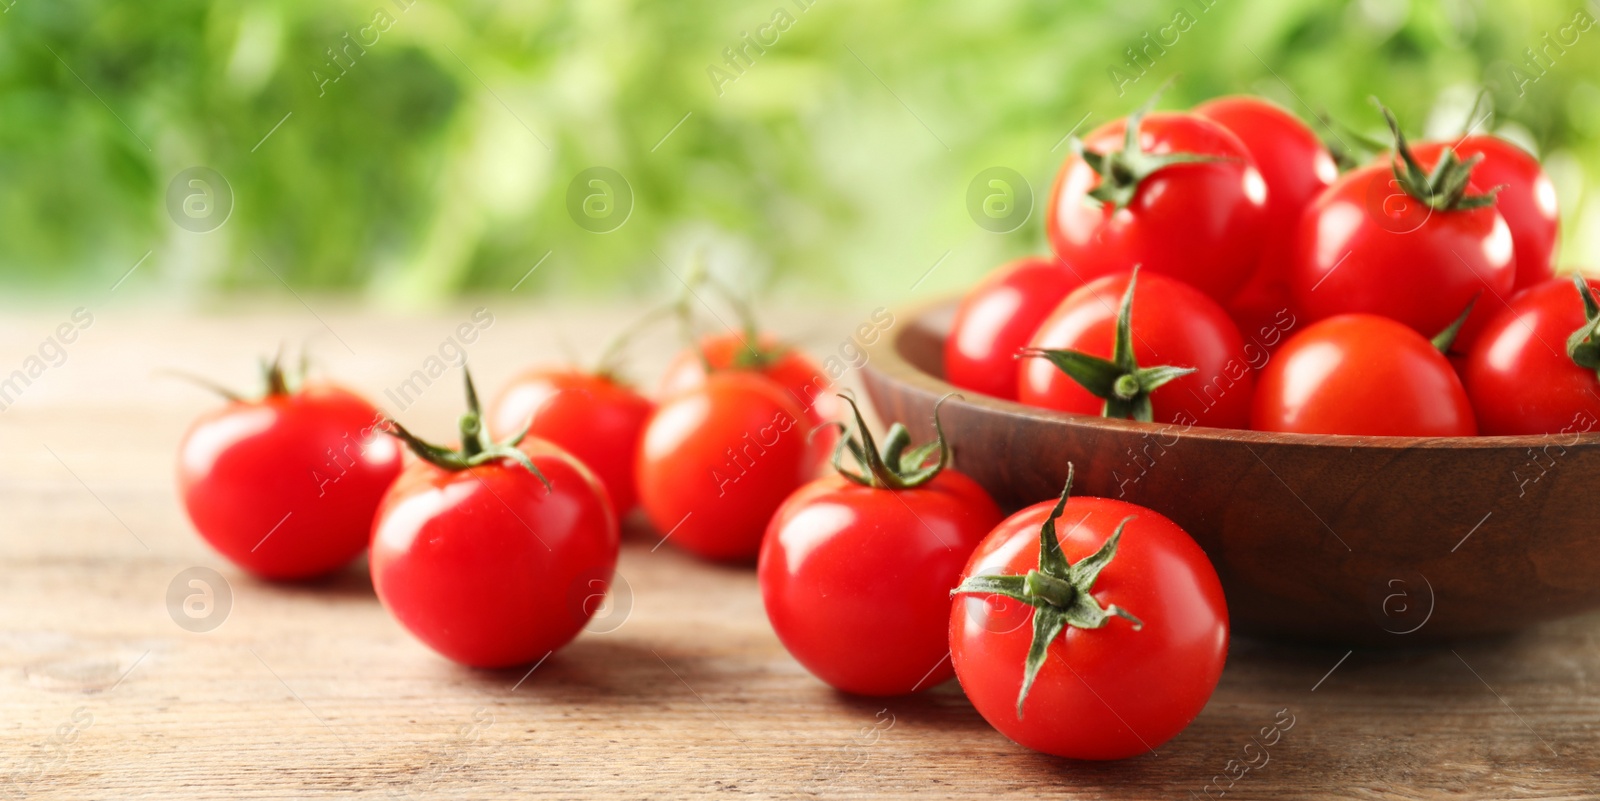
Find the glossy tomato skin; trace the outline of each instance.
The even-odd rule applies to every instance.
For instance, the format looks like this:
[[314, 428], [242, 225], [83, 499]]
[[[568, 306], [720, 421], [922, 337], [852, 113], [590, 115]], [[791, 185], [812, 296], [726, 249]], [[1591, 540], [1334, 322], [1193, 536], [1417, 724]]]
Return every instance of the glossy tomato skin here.
[[[1400, 189], [1387, 162], [1351, 171], [1321, 194], [1305, 212], [1298, 235], [1295, 260], [1289, 276], [1294, 303], [1312, 321], [1350, 313], [1375, 314], [1396, 319], [1429, 338], [1446, 329], [1480, 293], [1484, 301], [1474, 306], [1473, 318], [1490, 316], [1498, 298], [1509, 298], [1515, 271], [1511, 234], [1503, 218], [1492, 206], [1458, 211], [1433, 211]], [[1458, 341], [1465, 348], [1470, 337], [1464, 333]], [[1474, 181], [1472, 194], [1481, 192]]]
[[864, 487], [835, 474], [817, 480], [796, 491], [773, 516], [762, 546], [758, 571], [765, 609], [777, 635], [793, 657], [824, 682], [848, 693], [877, 696], [903, 695], [936, 686], [954, 675], [947, 658], [949, 598], [972, 551], [1002, 517], [997, 506], [983, 489], [966, 476], [947, 468], [922, 487], [900, 490]]
[[265, 579], [288, 580], [317, 577], [347, 565], [366, 548], [374, 513], [387, 489], [402, 469], [401, 446], [379, 430], [382, 416], [371, 404], [352, 392], [330, 385], [311, 385], [300, 391], [230, 404], [197, 419], [180, 443], [178, 482], [185, 507], [196, 529], [214, 549], [245, 570]]
[[[1220, 305], [1188, 285], [1165, 276], [1140, 271], [1133, 301], [1132, 326], [1135, 357], [1141, 367], [1168, 365], [1196, 368], [1196, 372], [1171, 381], [1150, 394], [1156, 422], [1241, 429], [1247, 424], [1253, 387], [1252, 371], [1238, 328]], [[1117, 311], [1131, 274], [1115, 274], [1091, 281], [1068, 295], [1037, 331], [1030, 345], [1037, 348], [1076, 350], [1109, 359], [1114, 343]], [[1025, 358], [1018, 363], [1018, 400], [1026, 404], [1082, 414], [1100, 415], [1105, 401], [1088, 392], [1044, 358]]]
[[[732, 332], [703, 337], [697, 345], [705, 360], [693, 350], [680, 351], [668, 366], [661, 379], [660, 396], [667, 397], [698, 386], [706, 380], [706, 362], [714, 372], [738, 369], [739, 358], [748, 354], [752, 346], [766, 352], [779, 351], [779, 355], [754, 372], [771, 380], [784, 390], [793, 402], [801, 408], [811, 427], [821, 426], [838, 418], [842, 411], [834, 381], [830, 380], [819, 365], [802, 351], [779, 341], [774, 335], [762, 333], [753, 344]], [[827, 464], [837, 441], [837, 433], [831, 429], [817, 432], [811, 450], [814, 468]]]
[[1580, 367], [1566, 354], [1566, 339], [1585, 324], [1583, 303], [1571, 280], [1553, 279], [1519, 294], [1503, 312], [1491, 319], [1467, 356], [1463, 378], [1484, 435], [1587, 433], [1600, 423], [1600, 384], [1594, 370]]
[[957, 309], [944, 349], [945, 378], [951, 384], [1009, 400], [1017, 399], [1016, 350], [1027, 345], [1038, 327], [1070, 291], [1084, 282], [1053, 257], [1029, 257], [1001, 266], [967, 292]]
[[647, 424], [638, 459], [637, 481], [641, 505], [653, 526], [671, 543], [709, 560], [747, 562], [756, 559], [770, 515], [811, 476], [814, 462], [807, 440], [811, 428], [799, 406], [774, 382], [753, 372], [729, 371], [711, 373], [701, 384], [662, 400]]
[[635, 459], [645, 423], [654, 405], [632, 388], [609, 377], [573, 369], [545, 368], [526, 371], [505, 387], [489, 409], [488, 425], [497, 441], [513, 436], [532, 420], [529, 434], [560, 446], [594, 472], [606, 489], [616, 517], [621, 520], [636, 506]]
[[1318, 434], [1433, 437], [1476, 435], [1477, 426], [1469, 399], [1450, 363], [1428, 340], [1397, 321], [1372, 315], [1350, 313], [1314, 323], [1288, 340], [1259, 374], [1251, 422], [1255, 430]]
[[1267, 190], [1265, 221], [1261, 231], [1257, 265], [1245, 285], [1226, 305], [1247, 338], [1258, 336], [1263, 329], [1271, 330], [1281, 313], [1294, 314], [1287, 280], [1299, 219], [1309, 203], [1339, 176], [1335, 160], [1317, 135], [1294, 114], [1267, 100], [1251, 96], [1230, 96], [1213, 99], [1195, 107], [1193, 113], [1217, 122], [1239, 138], [1257, 166]]
[[422, 461], [412, 462], [386, 496], [373, 526], [370, 565], [374, 588], [381, 602], [406, 629], [439, 654], [469, 667], [498, 668], [534, 662], [570, 642], [586, 624], [611, 581], [619, 550], [619, 530], [599, 479], [573, 457], [549, 443], [529, 438], [519, 447], [551, 482], [550, 491], [521, 464], [505, 459], [460, 471], [448, 471]]
[[[1087, 280], [1142, 265], [1144, 273], [1160, 273], [1189, 283], [1221, 303], [1229, 300], [1246, 281], [1256, 264], [1257, 238], [1265, 221], [1267, 193], [1262, 178], [1243, 143], [1220, 124], [1192, 114], [1157, 112], [1145, 116], [1139, 130], [1143, 149], [1158, 154], [1185, 152], [1220, 157], [1218, 161], [1167, 166], [1143, 181], [1129, 206], [1120, 210], [1087, 195], [1101, 179], [1079, 154], [1070, 155], [1062, 166], [1047, 206], [1047, 234], [1057, 255]], [[1122, 149], [1126, 120], [1117, 120], [1090, 133], [1083, 142], [1087, 149], [1102, 152]]]
[[[1055, 641], [1018, 718], [1017, 699], [1033, 634], [1032, 608], [998, 596], [958, 595], [950, 614], [950, 642], [953, 667], [968, 698], [989, 723], [1018, 744], [1052, 755], [1085, 760], [1117, 760], [1154, 750], [1183, 730], [1202, 710], [1220, 678], [1229, 645], [1229, 619], [1221, 585], [1206, 555], [1180, 527], [1154, 511], [1113, 499], [1071, 497], [1056, 525], [1063, 552], [1073, 564], [1097, 551], [1122, 519], [1131, 516], [1113, 560], [1100, 575], [1091, 594], [1103, 607], [1114, 603], [1140, 619], [1142, 628], [1116, 616], [1100, 629], [1067, 628]], [[1024, 575], [1038, 565], [1039, 531], [1053, 509], [1054, 501], [1029, 506], [1006, 519], [979, 545], [962, 575]]]
[[1427, 142], [1418, 144], [1413, 151], [1419, 160], [1428, 165], [1435, 164], [1446, 147], [1453, 148], [1462, 160], [1481, 154], [1484, 158], [1473, 170], [1472, 183], [1484, 188], [1501, 187], [1496, 196], [1496, 208], [1508, 224], [1513, 244], [1515, 271], [1514, 290], [1520, 290], [1548, 281], [1554, 274], [1554, 255], [1559, 229], [1559, 211], [1554, 185], [1535, 157], [1512, 142], [1492, 135], [1472, 135], [1455, 142]]

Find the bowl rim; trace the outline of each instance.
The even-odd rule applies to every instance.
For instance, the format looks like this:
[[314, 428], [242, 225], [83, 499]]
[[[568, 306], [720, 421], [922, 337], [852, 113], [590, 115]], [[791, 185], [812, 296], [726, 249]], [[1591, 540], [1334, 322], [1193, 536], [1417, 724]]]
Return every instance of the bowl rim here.
[[958, 387], [912, 363], [901, 351], [906, 336], [918, 327], [927, 328], [927, 317], [954, 307], [960, 301], [960, 293], [938, 295], [913, 305], [906, 315], [904, 324], [896, 324], [887, 336], [868, 348], [871, 357], [861, 369], [936, 397], [948, 395], [971, 407], [986, 407], [1012, 416], [1099, 430], [1170, 436], [1175, 428], [1186, 438], [1241, 444], [1378, 449], [1399, 451], [1418, 448], [1531, 450], [1556, 445], [1567, 447], [1600, 444], [1600, 430], [1570, 434], [1487, 435], [1439, 437], [1420, 437], [1274, 432], [1116, 419], [1036, 407]]

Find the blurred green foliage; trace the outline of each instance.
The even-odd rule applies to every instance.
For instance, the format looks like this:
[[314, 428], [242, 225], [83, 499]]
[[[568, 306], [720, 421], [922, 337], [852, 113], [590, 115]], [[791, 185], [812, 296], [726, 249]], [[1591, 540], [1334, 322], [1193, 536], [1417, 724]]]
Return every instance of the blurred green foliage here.
[[[1307, 116], [1322, 109], [1360, 130], [1383, 130], [1368, 97], [1379, 94], [1414, 132], [1458, 131], [1479, 86], [1492, 87], [1499, 112], [1489, 125], [1534, 146], [1547, 159], [1565, 206], [1565, 262], [1600, 263], [1600, 84], [1600, 27], [1578, 32], [1572, 20], [1600, 16], [1600, 7], [1563, 0], [1359, 0], [1123, 0], [1119, 2], [824, 0], [532, 3], [371, 0], [135, 4], [60, 0], [0, 0], [0, 286], [20, 290], [107, 287], [147, 253], [132, 286], [165, 296], [266, 291], [348, 291], [412, 305], [472, 292], [648, 294], [669, 286], [689, 251], [707, 248], [714, 267], [771, 290], [868, 293], [882, 299], [964, 283], [1004, 258], [1040, 249], [1042, 200], [1075, 122], [1089, 128], [1126, 113], [1172, 76], [1161, 106], [1177, 108], [1220, 93], [1260, 92]], [[994, 165], [1015, 169], [1029, 180], [1038, 206], [1021, 229], [996, 235], [973, 223], [964, 198], [973, 176]], [[176, 225], [166, 198], [175, 175], [198, 164], [221, 172], [234, 196], [225, 224], [201, 234]], [[594, 165], [619, 171], [634, 197], [625, 224], [604, 234], [577, 225], [567, 198], [573, 176]], [[724, 49], [742, 46], [746, 32], [768, 47], [730, 68]], [[1132, 66], [1126, 54], [1149, 34], [1167, 44]]]

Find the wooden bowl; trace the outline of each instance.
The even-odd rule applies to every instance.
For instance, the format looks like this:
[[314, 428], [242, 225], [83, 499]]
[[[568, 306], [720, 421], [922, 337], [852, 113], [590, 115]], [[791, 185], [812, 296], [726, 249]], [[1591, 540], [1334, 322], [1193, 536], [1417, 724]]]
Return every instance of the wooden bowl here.
[[[967, 391], [945, 403], [940, 414], [959, 469], [981, 483], [1003, 507], [1016, 508], [1058, 495], [1070, 461], [1077, 465], [1075, 494], [1118, 498], [1159, 511], [1185, 528], [1207, 552], [1222, 579], [1235, 631], [1283, 638], [1345, 644], [1406, 645], [1506, 632], [1600, 606], [1600, 500], [1584, 493], [1600, 486], [1600, 433], [1474, 438], [1409, 438], [1297, 435], [1134, 422], [1048, 411]], [[942, 347], [956, 301], [948, 300], [914, 311], [871, 350], [864, 371], [866, 390], [883, 421], [902, 420], [918, 439], [933, 437], [931, 413], [935, 400], [958, 389], [942, 380]], [[1574, 429], [1600, 429], [1600, 421], [1580, 418]]]

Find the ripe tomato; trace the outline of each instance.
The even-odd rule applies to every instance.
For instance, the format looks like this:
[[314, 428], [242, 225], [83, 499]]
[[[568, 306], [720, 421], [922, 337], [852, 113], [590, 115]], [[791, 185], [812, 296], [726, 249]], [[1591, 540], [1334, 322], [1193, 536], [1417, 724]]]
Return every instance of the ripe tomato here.
[[[1577, 292], [1567, 279], [1554, 279], [1522, 292], [1486, 326], [1468, 354], [1463, 377], [1483, 434], [1554, 434], [1590, 431], [1600, 419], [1600, 381], [1595, 370], [1600, 364], [1591, 328], [1600, 310], [1589, 308], [1584, 297], [1591, 291], [1579, 276]], [[1574, 341], [1568, 341], [1577, 332], [1585, 332]]]
[[[1478, 192], [1488, 188], [1474, 179], [1472, 166], [1450, 159], [1440, 169], [1414, 158], [1390, 115], [1399, 156], [1350, 172], [1322, 193], [1306, 211], [1299, 230], [1296, 254], [1289, 278], [1294, 303], [1313, 321], [1348, 313], [1377, 314], [1397, 320], [1430, 338], [1446, 328], [1476, 297], [1509, 298], [1515, 273], [1512, 233], [1494, 206], [1494, 196]], [[1466, 348], [1479, 324], [1470, 318], [1459, 345]], [[1479, 303], [1472, 318], [1489, 317], [1493, 304]]]
[[1455, 370], [1434, 344], [1406, 326], [1386, 318], [1368, 314], [1339, 315], [1313, 324], [1285, 342], [1258, 376], [1251, 426], [1261, 431], [1378, 436], [1470, 436], [1477, 433], [1473, 411]]
[[[739, 370], [753, 372], [773, 380], [801, 408], [808, 423], [814, 428], [836, 419], [840, 407], [832, 389], [833, 385], [816, 362], [799, 349], [783, 343], [773, 335], [764, 333], [756, 335], [727, 333], [702, 337], [697, 348], [681, 351], [668, 366], [661, 380], [660, 397], [669, 397], [705, 382], [707, 365], [712, 371]], [[817, 432], [812, 442], [813, 467], [822, 465], [832, 451], [836, 434], [831, 429]]]
[[[1038, 329], [1027, 352], [1031, 357], [1018, 364], [1019, 399], [1022, 403], [1078, 413], [1220, 427], [1244, 427], [1248, 420], [1253, 381], [1243, 342], [1233, 322], [1216, 302], [1182, 282], [1155, 273], [1105, 275], [1073, 291]], [[1120, 340], [1132, 345], [1118, 353], [1119, 328], [1129, 330]], [[1182, 368], [1138, 367], [1156, 363]]]
[[220, 554], [250, 573], [266, 579], [301, 579], [329, 573], [351, 562], [366, 548], [373, 516], [385, 491], [402, 469], [401, 448], [378, 431], [383, 417], [372, 405], [354, 393], [330, 384], [291, 389], [276, 361], [268, 367], [267, 391], [263, 398], [248, 400], [232, 396], [227, 406], [201, 416], [183, 437], [179, 448], [178, 481], [185, 508], [196, 529]]
[[1138, 111], [1128, 118], [1111, 122], [1088, 135], [1080, 151], [1064, 161], [1049, 201], [1046, 222], [1048, 236], [1057, 255], [1087, 280], [1137, 266], [1190, 283], [1221, 303], [1230, 300], [1254, 270], [1258, 236], [1265, 222], [1267, 189], [1247, 150], [1237, 137], [1216, 122], [1191, 114]]
[[1002, 517], [995, 503], [976, 482], [946, 466], [950, 456], [941, 432], [932, 452], [926, 447], [907, 451], [909, 436], [899, 423], [890, 429], [881, 456], [857, 410], [861, 471], [851, 471], [842, 464], [842, 448], [834, 461], [837, 473], [809, 483], [790, 496], [772, 518], [762, 545], [758, 574], [768, 619], [789, 653], [812, 673], [838, 690], [865, 695], [902, 695], [938, 685], [954, 674], [948, 663], [948, 600], [973, 549]]
[[1028, 257], [999, 267], [966, 293], [957, 310], [944, 346], [945, 379], [953, 385], [1010, 400], [1017, 398], [1016, 352], [1028, 343], [1040, 324], [1072, 289], [1083, 282], [1052, 257]]
[[1007, 518], [984, 539], [970, 560], [950, 612], [950, 645], [955, 671], [968, 698], [989, 723], [1018, 744], [1056, 756], [1094, 760], [1122, 759], [1156, 749], [1183, 730], [1201, 712], [1221, 676], [1229, 643], [1229, 619], [1220, 582], [1205, 554], [1179, 526], [1154, 511], [1117, 500], [1089, 497], [1069, 499], [1071, 472], [1061, 499], [1028, 507]]
[[1246, 337], [1255, 337], [1273, 329], [1274, 321], [1284, 312], [1292, 313], [1287, 271], [1293, 252], [1294, 237], [1301, 215], [1314, 198], [1338, 177], [1338, 168], [1330, 152], [1314, 132], [1290, 112], [1265, 99], [1251, 96], [1221, 97], [1196, 106], [1192, 113], [1215, 121], [1237, 136], [1253, 158], [1267, 189], [1265, 220], [1261, 232], [1257, 264], [1243, 288], [1226, 305]]
[[527, 371], [508, 383], [491, 406], [488, 422], [492, 437], [508, 438], [525, 429], [529, 435], [557, 444], [580, 461], [598, 476], [609, 496], [616, 518], [623, 519], [638, 503], [634, 481], [635, 463], [642, 431], [654, 405], [630, 387], [607, 374], [596, 374], [574, 369], [546, 368]]
[[1506, 222], [1511, 235], [1515, 264], [1514, 290], [1520, 290], [1547, 281], [1554, 275], [1554, 253], [1559, 229], [1559, 213], [1556, 193], [1552, 182], [1535, 157], [1515, 144], [1495, 136], [1471, 135], [1454, 142], [1427, 142], [1418, 144], [1415, 153], [1419, 161], [1427, 165], [1436, 164], [1445, 148], [1452, 148], [1462, 160], [1482, 156], [1472, 173], [1473, 183], [1481, 187], [1498, 187], [1495, 206]]
[[773, 381], [751, 372], [714, 372], [701, 383], [662, 401], [647, 423], [637, 463], [637, 483], [642, 507], [654, 527], [673, 543], [709, 560], [748, 561], [756, 558], [767, 523], [782, 501], [809, 478], [815, 463], [807, 440], [812, 427], [799, 406]]
[[395, 423], [392, 430], [419, 455], [386, 495], [373, 525], [370, 564], [374, 588], [381, 602], [404, 627], [425, 644], [451, 660], [474, 667], [498, 668], [538, 661], [574, 638], [594, 612], [593, 596], [609, 586], [618, 556], [620, 535], [602, 486], [585, 466], [553, 444], [534, 439], [493, 443], [481, 424], [476, 399], [468, 378], [469, 411], [461, 419], [462, 449], [456, 452], [421, 442]]

